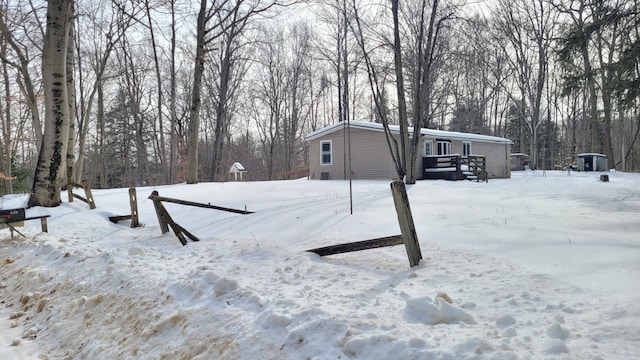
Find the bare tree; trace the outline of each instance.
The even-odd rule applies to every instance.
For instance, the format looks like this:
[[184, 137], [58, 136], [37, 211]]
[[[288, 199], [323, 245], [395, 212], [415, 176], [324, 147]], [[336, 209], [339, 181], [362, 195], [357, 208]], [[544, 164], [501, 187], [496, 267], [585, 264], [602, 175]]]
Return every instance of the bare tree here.
[[557, 13], [543, 0], [530, 1], [526, 0], [515, 1], [500, 1], [494, 17], [500, 35], [504, 37], [506, 41], [503, 49], [511, 67], [512, 72], [516, 77], [515, 82], [520, 91], [520, 98], [512, 98], [514, 103], [520, 103], [521, 118], [525, 121], [531, 137], [530, 146], [530, 159], [532, 168], [538, 168], [538, 132], [541, 121], [541, 117], [546, 81], [549, 71], [550, 52], [557, 23]]
[[[198, 182], [199, 163], [198, 158], [198, 146], [200, 134], [200, 122], [201, 96], [205, 58], [207, 52], [213, 50], [215, 41], [220, 37], [230, 28], [247, 22], [257, 15], [265, 12], [273, 7], [282, 4], [277, 0], [270, 2], [264, 2], [260, 0], [225, 0], [221, 2], [213, 2], [210, 7], [207, 0], [201, 0], [198, 14], [196, 30], [196, 47], [193, 77], [193, 88], [191, 96], [191, 103], [188, 133], [188, 160], [187, 183], [192, 184]], [[215, 23], [210, 21], [215, 18]]]
[[[373, 62], [372, 55], [365, 38], [363, 29], [364, 25], [358, 12], [358, 8], [354, 0], [352, 9], [355, 21], [354, 30], [355, 36], [362, 50], [368, 72], [370, 86], [375, 100], [376, 108], [382, 122], [389, 150], [395, 166], [398, 179], [391, 183], [391, 187], [400, 227], [411, 266], [417, 265], [422, 257], [408, 198], [403, 180], [407, 172], [407, 167], [414, 168], [413, 163], [407, 164], [408, 159], [416, 159], [412, 155], [416, 150], [416, 145], [411, 150], [408, 145], [409, 134], [407, 108], [406, 108], [402, 53], [402, 48], [399, 27], [399, 0], [392, 0], [391, 10], [393, 19], [393, 36], [392, 47], [394, 63], [395, 87], [398, 101], [399, 134], [400, 146], [389, 125], [389, 119], [384, 104], [384, 93], [381, 88], [387, 85], [379, 80], [385, 79], [379, 76], [379, 72]], [[413, 127], [414, 134], [419, 131], [419, 127]]]
[[628, 110], [634, 106], [638, 92], [637, 71], [638, 59], [637, 48], [640, 13], [638, 2], [618, 0], [602, 1], [568, 0], [564, 1], [550, 0], [557, 10], [570, 20], [561, 35], [558, 56], [562, 66], [565, 94], [584, 92], [587, 97], [588, 116], [590, 141], [585, 144], [585, 150], [605, 153], [609, 159], [609, 165], [617, 166], [622, 163], [614, 161], [619, 155], [613, 148], [620, 147], [621, 159], [628, 157], [624, 150], [624, 135], [614, 136], [615, 127], [614, 121], [617, 114], [619, 122], [631, 114]]
[[275, 162], [277, 155], [277, 151], [281, 141], [281, 130], [284, 114], [286, 85], [285, 76], [285, 56], [283, 47], [284, 35], [283, 30], [273, 30], [269, 33], [265, 28], [264, 33], [265, 38], [261, 41], [259, 62], [261, 66], [255, 88], [255, 93], [258, 100], [253, 103], [252, 113], [260, 135], [266, 166], [266, 179], [273, 179]]
[[[33, 131], [35, 134], [35, 141], [38, 149], [42, 142], [43, 132], [38, 105], [38, 99], [40, 92], [37, 86], [37, 78], [32, 77], [31, 68], [34, 59], [32, 50], [36, 49], [35, 53], [42, 51], [38, 46], [44, 37], [42, 26], [38, 21], [37, 14], [39, 10], [30, 3], [31, 6], [25, 14], [15, 11], [11, 13], [7, 6], [0, 7], [0, 31], [3, 35], [4, 41], [8, 44], [15, 54], [16, 60], [12, 60], [3, 55], [1, 60], [16, 69], [20, 75], [16, 80], [19, 87], [20, 91], [24, 96], [30, 111]], [[13, 25], [10, 29], [9, 23]], [[37, 21], [28, 20], [31, 18]], [[26, 36], [27, 33], [32, 35]]]
[[73, 0], [52, 0], [48, 2], [47, 15], [47, 27], [44, 45], [42, 65], [45, 102], [45, 125], [42, 144], [34, 177], [34, 182], [29, 202], [29, 206], [42, 206], [49, 207], [58, 206], [61, 201], [60, 194], [64, 178], [64, 168], [69, 136], [70, 110], [66, 79], [67, 73], [67, 52], [69, 37], [69, 31], [72, 24]]
[[288, 49], [287, 66], [288, 70], [285, 74], [289, 91], [285, 92], [287, 105], [285, 109], [285, 119], [283, 133], [284, 137], [285, 163], [284, 171], [289, 171], [298, 166], [297, 160], [303, 134], [312, 111], [310, 102], [308, 85], [311, 74], [312, 59], [310, 55], [311, 47], [312, 29], [305, 23], [295, 23], [290, 27], [287, 45]]
[[[240, 83], [244, 78], [248, 69], [246, 56], [243, 52], [250, 42], [242, 38], [249, 24], [249, 21], [239, 22], [231, 20], [229, 26], [222, 29], [222, 33], [219, 39], [220, 43], [216, 60], [211, 63], [215, 63], [215, 69], [211, 72], [217, 77], [215, 91], [210, 92], [214, 104], [213, 147], [213, 152], [211, 156], [211, 180], [223, 180], [225, 145], [229, 136], [228, 132], [232, 118], [235, 100], [240, 87]], [[218, 20], [223, 21], [223, 17]]]
[[560, 62], [565, 70], [565, 84], [566, 92], [574, 91], [584, 86], [588, 107], [588, 126], [589, 141], [584, 147], [594, 152], [602, 152], [599, 138], [600, 126], [598, 119], [598, 99], [595, 74], [592, 63], [592, 58], [590, 52], [591, 33], [592, 29], [589, 25], [593, 14], [589, 13], [588, 2], [584, 0], [575, 0], [561, 1], [551, 0], [552, 5], [559, 11], [571, 19], [571, 24], [567, 33], [562, 36], [558, 52]]
[[[439, 57], [443, 51], [442, 37], [444, 36], [443, 32], [448, 22], [454, 18], [459, 8], [458, 5], [441, 4], [439, 0], [422, 0], [421, 5], [414, 14], [410, 14], [417, 20], [414, 26], [417, 35], [414, 40], [415, 65], [412, 71], [411, 85], [412, 93], [411, 101], [412, 107], [412, 119], [411, 124], [413, 131], [408, 150], [406, 160], [408, 164], [406, 182], [413, 185], [416, 180], [415, 165], [417, 157], [420, 152], [418, 145], [420, 137], [419, 129], [430, 126], [432, 114], [432, 99], [436, 77]], [[397, 46], [393, 53], [401, 53], [402, 49]], [[400, 121], [409, 121], [408, 115], [404, 120], [401, 113]], [[396, 63], [396, 67], [405, 65]]]

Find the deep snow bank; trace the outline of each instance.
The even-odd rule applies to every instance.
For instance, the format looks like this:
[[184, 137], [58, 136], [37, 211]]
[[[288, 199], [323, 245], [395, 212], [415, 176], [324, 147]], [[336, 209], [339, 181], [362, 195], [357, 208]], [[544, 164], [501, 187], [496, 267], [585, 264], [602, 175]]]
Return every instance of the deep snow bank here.
[[[387, 182], [356, 182], [354, 216], [345, 215], [347, 194], [343, 182], [298, 181], [165, 187], [160, 190], [161, 195], [240, 208], [250, 201], [256, 216], [229, 215], [180, 206], [168, 208], [174, 218], [202, 239], [182, 247], [173, 234], [160, 235], [150, 201], [141, 201], [141, 220], [147, 226], [135, 229], [109, 223], [108, 215], [127, 213], [126, 189], [95, 192], [97, 211], [75, 203], [51, 209], [50, 234], [39, 234], [38, 223], [23, 229], [29, 238], [0, 237], [0, 294], [6, 308], [24, 314], [18, 318], [23, 329], [36, 328], [39, 351], [49, 359], [473, 359], [561, 358], [572, 359], [629, 359], [635, 356], [640, 326], [639, 306], [633, 299], [634, 287], [626, 288], [623, 294], [605, 293], [581, 286], [584, 275], [570, 277], [575, 242], [599, 243], [594, 252], [581, 245], [579, 254], [601, 261], [609, 282], [630, 283], [621, 277], [640, 273], [640, 269], [620, 266], [615, 259], [639, 256], [624, 249], [608, 263], [598, 257], [604, 248], [612, 255], [620, 242], [632, 248], [636, 239], [630, 207], [638, 206], [633, 194], [640, 193], [637, 181], [623, 182], [614, 177], [607, 192], [592, 201], [608, 200], [603, 207], [575, 194], [594, 193], [597, 180], [531, 177], [485, 183], [422, 182], [409, 189], [425, 259], [419, 266], [409, 270], [402, 246], [323, 258], [303, 252], [307, 248], [394, 234], [398, 231]], [[607, 223], [614, 217], [625, 226], [610, 231], [614, 244], [586, 232], [574, 235], [585, 226], [577, 217], [558, 219], [569, 206], [588, 219], [590, 227], [600, 218]], [[557, 233], [562, 242], [537, 236]], [[152, 189], [139, 189], [139, 199], [144, 199]], [[567, 197], [558, 201], [551, 191]], [[537, 259], [545, 253], [548, 263]], [[517, 191], [526, 185], [528, 193]], [[568, 244], [566, 233], [574, 239]]]

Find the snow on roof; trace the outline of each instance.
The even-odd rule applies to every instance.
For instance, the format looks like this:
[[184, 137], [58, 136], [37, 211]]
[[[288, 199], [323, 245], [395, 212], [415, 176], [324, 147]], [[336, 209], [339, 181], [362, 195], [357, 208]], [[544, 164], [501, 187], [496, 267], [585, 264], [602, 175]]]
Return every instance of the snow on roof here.
[[238, 162], [234, 162], [229, 171], [230, 172], [232, 173], [237, 172], [246, 172], [246, 170], [242, 164]]
[[[506, 144], [512, 144], [511, 140], [505, 138], [485, 135], [447, 131], [422, 128], [419, 133], [425, 136], [439, 138], [462, 140], [469, 140], [481, 142], [501, 143]], [[346, 124], [342, 122], [338, 122], [315, 131], [306, 136], [306, 140], [310, 141], [337, 131], [346, 126]], [[350, 121], [349, 124], [351, 128], [379, 131], [384, 131], [383, 125], [379, 123], [368, 122], [364, 121]], [[392, 133], [399, 133], [399, 125], [390, 125], [389, 128]], [[413, 128], [409, 127], [409, 133], [413, 133]]]
[[600, 157], [607, 157], [606, 155], [598, 153], [582, 153], [577, 155], [579, 157], [593, 156]]

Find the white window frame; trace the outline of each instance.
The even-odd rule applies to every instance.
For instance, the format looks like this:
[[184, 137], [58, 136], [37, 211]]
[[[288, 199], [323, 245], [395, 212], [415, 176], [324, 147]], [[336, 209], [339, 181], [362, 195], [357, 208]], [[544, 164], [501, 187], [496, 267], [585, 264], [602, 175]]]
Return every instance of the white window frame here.
[[[324, 141], [320, 141], [320, 164], [323, 165], [332, 165], [333, 156], [332, 153], [333, 148], [332, 144], [332, 140], [322, 140]], [[323, 145], [325, 144], [329, 144], [329, 149], [330, 150], [326, 151], [323, 150]], [[329, 155], [329, 162], [325, 162], [324, 159], [325, 155]]]
[[424, 150], [423, 155], [425, 156], [429, 156], [433, 155], [433, 141], [431, 140], [426, 140], [424, 143]]
[[471, 141], [464, 141], [462, 142], [463, 152], [463, 156], [470, 156], [472, 153], [472, 145]]
[[437, 151], [437, 155], [450, 155], [451, 153], [451, 142], [449, 141], [437, 140], [436, 143]]

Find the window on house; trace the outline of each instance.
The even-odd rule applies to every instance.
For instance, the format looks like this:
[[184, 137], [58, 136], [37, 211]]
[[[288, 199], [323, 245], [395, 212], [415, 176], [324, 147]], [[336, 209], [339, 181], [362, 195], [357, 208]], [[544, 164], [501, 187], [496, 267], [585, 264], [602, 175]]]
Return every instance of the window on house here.
[[427, 140], [424, 144], [424, 156], [428, 156], [433, 155], [433, 143], [431, 140]]
[[467, 141], [463, 141], [462, 146], [463, 144], [463, 156], [470, 156], [472, 153], [472, 149], [471, 142]]
[[437, 141], [437, 147], [438, 155], [449, 155], [451, 152], [451, 145], [450, 141]]
[[326, 140], [328, 141], [321, 141], [320, 145], [321, 149], [321, 164], [324, 165], [331, 165], [332, 163], [332, 145], [331, 140]]

